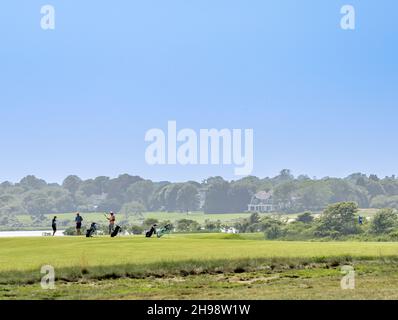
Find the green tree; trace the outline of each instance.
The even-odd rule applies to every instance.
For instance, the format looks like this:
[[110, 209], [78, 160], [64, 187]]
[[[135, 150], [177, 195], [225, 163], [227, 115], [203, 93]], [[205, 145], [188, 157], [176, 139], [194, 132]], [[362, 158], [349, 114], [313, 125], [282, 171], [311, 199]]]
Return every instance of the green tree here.
[[22, 179], [19, 184], [22, 187], [28, 189], [35, 190], [43, 188], [47, 186], [47, 184], [44, 180], [36, 178], [35, 176], [31, 175], [29, 175]]
[[198, 209], [199, 205], [199, 196], [198, 189], [190, 183], [186, 183], [178, 190], [176, 198], [176, 205], [179, 210], [186, 211], [194, 211]]
[[22, 202], [23, 205], [26, 209], [29, 214], [36, 216], [43, 214], [51, 213], [56, 212], [55, 207], [55, 202], [53, 198], [49, 197], [45, 191], [41, 190], [33, 190], [24, 194]]
[[[119, 177], [118, 178], [109, 180], [109, 181], [106, 186], [108, 195], [110, 198], [117, 199], [118, 201], [123, 203], [129, 201], [125, 198], [127, 198], [127, 190], [128, 190], [130, 186], [139, 181], [142, 181], [143, 179], [137, 176], [133, 176], [126, 174], [122, 174], [124, 175], [119, 175]], [[98, 190], [99, 185], [95, 184]]]
[[253, 193], [249, 188], [251, 186], [240, 183], [235, 183], [230, 185], [230, 187], [227, 194], [229, 207], [229, 212], [236, 213], [245, 212], [247, 209], [247, 207], [251, 200]]
[[92, 179], [90, 179], [82, 182], [79, 186], [79, 188], [77, 192], [76, 191], [77, 196], [80, 196], [80, 194], [83, 198], [93, 196], [91, 195], [96, 195], [101, 194], [100, 186]]
[[129, 229], [130, 232], [135, 235], [139, 235], [143, 234], [144, 230], [145, 229], [141, 226], [137, 225], [132, 225]]
[[330, 203], [330, 199], [332, 195], [332, 193], [329, 188], [324, 182], [320, 181], [308, 181], [303, 184], [299, 191], [299, 200], [301, 204], [301, 209], [306, 210], [319, 210], [323, 209]]
[[178, 232], [193, 232], [198, 231], [200, 230], [200, 226], [199, 223], [193, 220], [185, 219], [180, 219], [182, 220], [178, 220], [176, 224], [176, 228]]
[[70, 175], [63, 181], [62, 186], [63, 188], [67, 190], [73, 195], [76, 193], [80, 186], [82, 182], [82, 181], [78, 176], [74, 175]]
[[276, 203], [289, 204], [297, 191], [298, 191], [298, 187], [296, 183], [293, 181], [288, 181], [277, 185], [274, 189], [274, 195], [275, 201]]
[[282, 237], [284, 233], [283, 232], [283, 223], [279, 220], [268, 217], [267, 217], [262, 220], [262, 223], [265, 236], [266, 239], [273, 240]]
[[127, 220], [132, 216], [142, 216], [142, 213], [147, 210], [146, 209], [145, 206], [141, 203], [136, 201], [132, 201], [123, 205], [120, 212], [125, 216]]
[[384, 234], [388, 234], [392, 232], [397, 227], [398, 219], [397, 212], [392, 209], [382, 209], [377, 212], [371, 221], [369, 231], [374, 234], [380, 235]]
[[374, 179], [371, 179], [366, 186], [366, 190], [367, 189], [370, 196], [373, 197], [380, 195], [384, 195], [385, 193], [385, 191], [382, 185], [379, 181], [375, 181]]
[[252, 224], [256, 224], [261, 222], [261, 218], [259, 214], [257, 213], [253, 213], [249, 218], [249, 223]]
[[328, 206], [323, 213], [320, 218], [316, 230], [316, 234], [319, 236], [323, 236], [336, 238], [345, 235], [354, 234], [359, 232], [358, 224], [357, 223], [356, 214], [358, 211], [358, 205], [353, 202], [343, 202]]
[[155, 189], [155, 187], [152, 181], [148, 180], [142, 180], [144, 181], [139, 181], [133, 184], [128, 188], [127, 193], [127, 199], [129, 202], [133, 202], [133, 201], [142, 203], [147, 209], [150, 205], [150, 200], [152, 196]]
[[373, 208], [393, 208], [398, 209], [398, 197], [397, 195], [393, 196], [390, 196], [380, 195], [373, 198], [372, 199], [370, 203], [370, 207]]
[[96, 209], [96, 211], [103, 211], [107, 212], [112, 211], [116, 212], [121, 210], [121, 209], [123, 202], [115, 198], [107, 197], [107, 198], [99, 202], [99, 204]]
[[312, 213], [307, 211], [297, 217], [296, 221], [299, 222], [306, 223], [304, 224], [309, 224], [313, 222], [314, 218], [312, 214]]
[[143, 227], [146, 229], [148, 229], [152, 227], [153, 225], [158, 224], [159, 224], [159, 221], [157, 219], [153, 218], [150, 218], [146, 219], [143, 223]]
[[206, 220], [204, 225], [205, 229], [206, 230], [211, 232], [218, 231], [221, 229], [221, 221], [219, 220], [216, 221]]
[[283, 183], [295, 180], [293, 175], [289, 169], [284, 169], [282, 170], [281, 170], [280, 174], [273, 179], [278, 183]]
[[229, 205], [228, 203], [229, 199], [228, 195], [229, 187], [229, 183], [220, 177], [214, 177], [216, 178], [211, 178], [207, 180], [206, 187], [207, 187], [205, 204], [204, 205], [204, 209], [205, 213], [229, 213]]

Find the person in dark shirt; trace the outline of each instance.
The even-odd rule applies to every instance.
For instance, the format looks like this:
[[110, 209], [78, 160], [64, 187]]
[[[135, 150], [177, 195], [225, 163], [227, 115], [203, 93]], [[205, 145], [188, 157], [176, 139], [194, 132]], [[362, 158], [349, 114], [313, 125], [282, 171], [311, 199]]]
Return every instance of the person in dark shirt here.
[[81, 235], [81, 231], [83, 219], [80, 215], [80, 213], [77, 213], [75, 220], [76, 224], [76, 229], [78, 237], [79, 236]]
[[57, 218], [55, 215], [52, 221], [53, 236], [55, 236], [55, 235], [57, 231]]

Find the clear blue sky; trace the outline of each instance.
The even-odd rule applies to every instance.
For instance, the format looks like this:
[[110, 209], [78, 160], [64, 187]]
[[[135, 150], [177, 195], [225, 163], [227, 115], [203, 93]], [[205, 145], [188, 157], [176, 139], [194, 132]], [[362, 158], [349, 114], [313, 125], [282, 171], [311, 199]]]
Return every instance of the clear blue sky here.
[[[282, 168], [290, 168], [294, 173], [320, 177], [327, 176], [342, 176], [359, 171], [384, 175], [398, 174], [398, 41], [398, 2], [394, 0], [364, 1], [275, 0], [271, 1], [257, 0], [145, 0], [86, 1], [68, 0], [5, 0], [0, 3], [0, 180], [17, 181], [29, 173], [58, 183], [69, 174], [77, 174], [83, 178], [124, 173], [136, 174], [156, 180], [198, 180], [215, 174], [234, 179], [232, 166], [147, 166], [144, 156], [145, 149], [144, 134], [149, 129], [158, 127], [166, 129], [167, 120], [177, 120], [178, 128], [253, 128], [255, 135], [254, 175], [262, 177], [276, 175]], [[358, 23], [355, 31], [340, 30], [340, 7], [345, 4], [354, 4]], [[40, 27], [40, 7], [45, 4], [54, 4], [56, 11], [56, 31], [43, 31]]]

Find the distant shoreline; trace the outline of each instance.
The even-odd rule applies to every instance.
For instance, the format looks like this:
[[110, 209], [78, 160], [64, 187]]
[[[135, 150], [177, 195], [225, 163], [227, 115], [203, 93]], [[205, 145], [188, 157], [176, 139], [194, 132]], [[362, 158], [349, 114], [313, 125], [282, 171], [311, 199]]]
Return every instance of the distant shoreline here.
[[[53, 231], [51, 230], [31, 230], [29, 231], [0, 231], [0, 238], [4, 238], [23, 237], [41, 237], [45, 236], [42, 234], [46, 233], [52, 235]], [[64, 237], [64, 231], [66, 230], [58, 230], [55, 236], [58, 237]]]

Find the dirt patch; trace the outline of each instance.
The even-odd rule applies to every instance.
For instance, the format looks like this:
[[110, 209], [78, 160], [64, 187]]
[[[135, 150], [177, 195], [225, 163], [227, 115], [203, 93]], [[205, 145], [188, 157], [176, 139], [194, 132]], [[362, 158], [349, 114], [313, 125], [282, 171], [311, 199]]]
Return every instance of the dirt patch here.
[[227, 278], [227, 281], [231, 283], [247, 284], [248, 285], [259, 283], [267, 283], [276, 280], [280, 279], [280, 276], [278, 275], [274, 275], [276, 276], [269, 276], [267, 277], [263, 276], [259, 276], [251, 278], [247, 277], [248, 278], [242, 277], [233, 277]]

